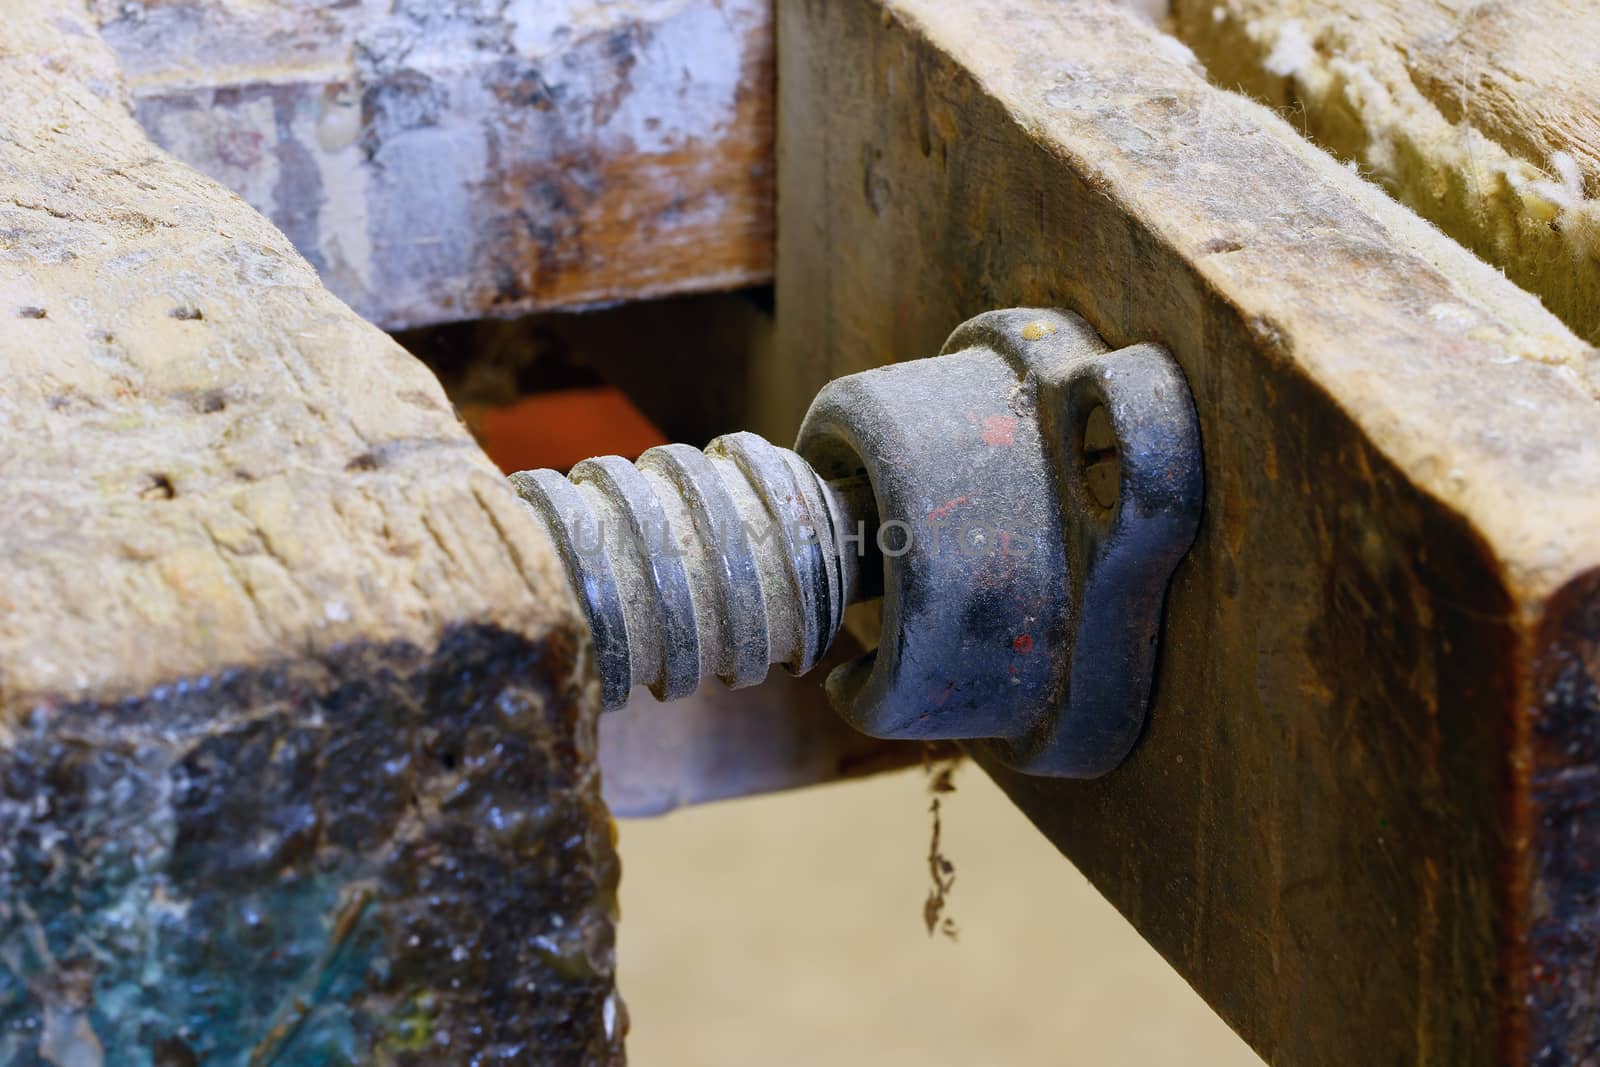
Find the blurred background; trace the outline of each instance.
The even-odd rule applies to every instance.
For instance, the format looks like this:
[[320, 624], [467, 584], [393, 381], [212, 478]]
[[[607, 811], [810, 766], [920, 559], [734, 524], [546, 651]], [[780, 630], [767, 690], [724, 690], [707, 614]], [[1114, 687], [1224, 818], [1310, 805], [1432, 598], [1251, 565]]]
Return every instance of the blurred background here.
[[930, 829], [926, 775], [916, 768], [862, 780], [680, 810], [664, 818], [619, 823], [623, 870], [619, 984], [633, 1020], [628, 1055], [640, 1067], [867, 1065], [901, 1067], [940, 1065], [1188, 1065], [1192, 1067], [1261, 1067], [1261, 1062], [974, 765], [963, 764], [942, 804], [943, 852], [957, 867], [949, 909], [959, 928], [959, 941], [926, 934], [922, 918]]

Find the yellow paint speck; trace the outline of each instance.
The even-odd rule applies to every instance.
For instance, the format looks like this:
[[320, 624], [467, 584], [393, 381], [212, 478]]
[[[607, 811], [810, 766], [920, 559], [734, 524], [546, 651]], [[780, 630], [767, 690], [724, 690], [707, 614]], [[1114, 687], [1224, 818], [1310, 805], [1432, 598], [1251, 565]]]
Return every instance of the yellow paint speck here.
[[1045, 336], [1056, 332], [1056, 328], [1048, 322], [1036, 320], [1023, 326], [1021, 330], [1022, 337], [1029, 341], [1035, 341]]

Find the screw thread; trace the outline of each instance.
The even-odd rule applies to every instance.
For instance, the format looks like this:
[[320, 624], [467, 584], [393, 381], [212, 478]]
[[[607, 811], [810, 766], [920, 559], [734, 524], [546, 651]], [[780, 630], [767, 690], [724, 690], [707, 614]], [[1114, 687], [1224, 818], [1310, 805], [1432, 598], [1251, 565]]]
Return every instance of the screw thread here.
[[844, 607], [860, 589], [860, 515], [872, 498], [857, 485], [824, 482], [800, 456], [749, 432], [718, 437], [703, 452], [681, 443], [652, 448], [634, 464], [616, 455], [584, 460], [565, 477], [552, 470], [525, 471], [509, 477], [517, 493], [550, 531], [589, 622], [597, 650], [605, 707], [620, 707], [635, 684], [647, 685], [659, 700], [675, 700], [693, 692], [704, 678], [715, 675], [734, 688], [758, 683], [777, 662], [798, 674], [810, 669], [825, 654], [840, 626]]

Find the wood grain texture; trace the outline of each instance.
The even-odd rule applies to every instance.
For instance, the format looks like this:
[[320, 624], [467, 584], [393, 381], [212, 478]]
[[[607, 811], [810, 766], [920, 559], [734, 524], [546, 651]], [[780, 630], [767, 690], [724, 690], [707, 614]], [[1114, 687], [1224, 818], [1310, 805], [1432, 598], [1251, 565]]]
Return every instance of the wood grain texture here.
[[1458, 4], [1437, 0], [1338, 0], [1332, 3], [1280, 0], [1174, 0], [1174, 29], [1197, 53], [1219, 85], [1239, 87], [1289, 112], [1292, 121], [1320, 144], [1353, 162], [1403, 201], [1535, 293], [1577, 333], [1600, 342], [1600, 84], [1600, 10], [1580, 0], [1533, 0], [1511, 4]]
[[1202, 425], [1208, 497], [1200, 536], [1171, 589], [1152, 719], [1131, 761], [1099, 782], [1045, 782], [990, 768], [1012, 796], [1229, 1022], [1273, 1063], [1583, 1063], [1600, 1053], [1596, 1006], [1600, 879], [1589, 859], [1600, 840], [1595, 574], [1600, 566], [1600, 428], [1595, 352], [1501, 275], [1308, 143], [1270, 110], [1213, 87], [1184, 47], [1122, 11], [1089, 1], [791, 0], [780, 5], [778, 332], [775, 356], [757, 365], [763, 430], [781, 436], [828, 378], [881, 363], [932, 354], [961, 319], [998, 306], [1063, 306], [1084, 314], [1114, 347], [1150, 340], [1169, 346], [1189, 377]]
[[233, 194], [155, 149], [133, 119], [114, 59], [77, 3], [5, 3], [0, 58], [0, 558], [0, 1061], [22, 1065], [292, 1062], [433, 1064], [535, 1047], [552, 1062], [598, 1062], [620, 1055], [621, 1019], [611, 993], [610, 906], [616, 871], [593, 762], [596, 694], [579, 617], [550, 542], [457, 421], [436, 380], [395, 343], [329, 294], [283, 234]]
[[139, 118], [160, 145], [240, 193], [286, 232], [335, 293], [376, 324], [395, 328], [750, 284], [770, 279], [772, 244], [772, 42], [770, 5], [762, 0], [652, 0], [624, 5], [583, 0], [393, 4], [388, 0], [303, 4], [208, 0], [196, 3], [94, 1], [107, 36], [127, 74]]

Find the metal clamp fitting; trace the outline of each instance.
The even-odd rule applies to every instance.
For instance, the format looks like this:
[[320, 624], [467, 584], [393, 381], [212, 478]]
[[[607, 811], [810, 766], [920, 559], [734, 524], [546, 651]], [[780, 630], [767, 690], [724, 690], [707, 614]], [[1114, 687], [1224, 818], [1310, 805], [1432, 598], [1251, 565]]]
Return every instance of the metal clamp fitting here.
[[835, 670], [827, 681], [829, 696], [846, 719], [868, 734], [885, 737], [983, 739], [1007, 765], [1035, 774], [1080, 777], [1102, 774], [1122, 762], [1140, 734], [1151, 687], [1162, 604], [1173, 569], [1195, 536], [1203, 496], [1199, 432], [1186, 382], [1170, 354], [1151, 344], [1111, 351], [1083, 319], [1065, 312], [1015, 309], [981, 315], [958, 328], [937, 358], [882, 368], [834, 381], [817, 396], [799, 434], [797, 450], [826, 479], [863, 467], [875, 491], [885, 553], [882, 627], [877, 651]]
[[1203, 491], [1198, 424], [1183, 374], [1166, 350], [1144, 343], [1112, 352], [1082, 318], [1062, 311], [1016, 309], [983, 314], [958, 328], [937, 357], [870, 370], [835, 381], [818, 393], [791, 453], [748, 433], [721, 438], [702, 454], [679, 444], [650, 451], [635, 465], [614, 457], [583, 462], [565, 479], [550, 470], [513, 475], [513, 485], [554, 536], [596, 639], [607, 707], [618, 706], [634, 684], [649, 684], [663, 700], [686, 694], [711, 673], [736, 686], [759, 680], [774, 661], [800, 674], [821, 658], [841, 625], [843, 605], [879, 594], [873, 570], [881, 552], [883, 612], [878, 649], [832, 672], [826, 689], [841, 714], [864, 733], [887, 738], [956, 739], [984, 744], [1005, 764], [1038, 775], [1084, 777], [1107, 773], [1124, 759], [1141, 733], [1152, 684], [1163, 599], [1174, 569], [1196, 534]]

